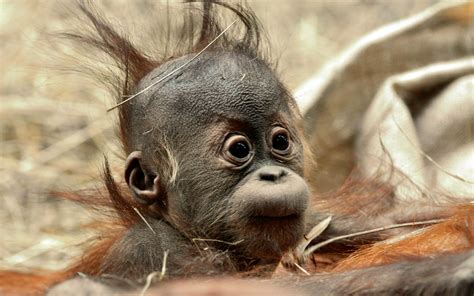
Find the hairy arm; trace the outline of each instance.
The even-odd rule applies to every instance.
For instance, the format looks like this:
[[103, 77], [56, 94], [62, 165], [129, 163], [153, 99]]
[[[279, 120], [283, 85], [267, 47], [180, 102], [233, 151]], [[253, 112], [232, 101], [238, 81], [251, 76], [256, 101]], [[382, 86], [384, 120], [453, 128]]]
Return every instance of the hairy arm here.
[[[149, 289], [147, 295], [192, 295], [196, 296], [213, 295], [244, 295], [238, 293], [249, 292], [245, 295], [261, 295], [269, 292], [284, 296], [297, 295], [426, 295], [474, 295], [474, 250], [460, 254], [451, 255], [411, 262], [405, 262], [362, 269], [336, 274], [315, 275], [304, 277], [295, 276], [283, 279], [255, 280], [217, 279], [181, 280], [169, 283], [160, 283]], [[63, 295], [65, 291], [75, 290], [78, 295], [126, 295], [132, 292], [139, 293], [144, 286], [123, 288], [116, 284], [105, 283], [93, 278], [76, 278], [55, 286], [49, 291], [48, 296]]]
[[362, 269], [336, 274], [332, 274], [302, 278], [297, 285], [305, 291], [312, 295], [316, 293], [322, 295], [330, 294], [335, 295], [385, 295], [389, 294], [400, 295], [474, 295], [474, 250], [464, 253], [433, 258], [417, 261], [405, 262]]

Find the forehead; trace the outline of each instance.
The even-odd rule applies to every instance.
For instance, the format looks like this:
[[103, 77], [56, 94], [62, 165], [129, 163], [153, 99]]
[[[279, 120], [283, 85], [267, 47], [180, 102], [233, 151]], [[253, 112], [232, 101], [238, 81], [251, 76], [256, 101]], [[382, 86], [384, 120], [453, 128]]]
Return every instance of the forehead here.
[[[217, 118], [228, 118], [246, 122], [260, 123], [270, 116], [288, 108], [286, 94], [283, 88], [271, 69], [263, 62], [240, 53], [230, 52], [207, 52], [190, 63], [169, 78], [153, 87], [142, 100], [141, 107], [145, 109], [147, 118], [157, 123], [166, 121], [166, 123], [175, 122], [182, 124], [197, 124], [210, 122]], [[194, 56], [186, 56], [167, 63], [154, 70], [141, 81], [139, 88], [143, 88], [153, 83], [190, 60]]]

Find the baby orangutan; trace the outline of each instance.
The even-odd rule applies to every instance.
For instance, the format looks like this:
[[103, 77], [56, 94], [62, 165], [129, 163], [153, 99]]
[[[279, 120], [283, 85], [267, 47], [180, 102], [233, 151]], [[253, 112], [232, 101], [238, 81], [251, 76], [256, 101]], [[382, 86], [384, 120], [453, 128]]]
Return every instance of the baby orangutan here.
[[[310, 228], [336, 211], [311, 208], [309, 204], [310, 191], [304, 177], [305, 166], [311, 163], [302, 133], [302, 120], [294, 99], [280, 81], [260, 50], [260, 29], [255, 15], [243, 6], [214, 1], [204, 1], [198, 33], [192, 28], [187, 34], [191, 45], [185, 53], [158, 60], [153, 59], [141, 52], [87, 5], [79, 5], [96, 30], [94, 35], [69, 33], [67, 37], [108, 54], [123, 72], [119, 77], [123, 83], [114, 86], [122, 93], [117, 99], [120, 135], [126, 159], [124, 173], [126, 186], [115, 181], [106, 162], [104, 176], [108, 193], [105, 197], [68, 195], [69, 198], [101, 206], [112, 211], [116, 217], [98, 238], [97, 243], [67, 270], [41, 275], [29, 275], [0, 272], [0, 293], [40, 295], [58, 283], [63, 283], [49, 291], [54, 295], [61, 295], [61, 291], [89, 285], [82, 293], [125, 293], [120, 284], [135, 290], [145, 283], [148, 276], [161, 270], [161, 277], [172, 278], [219, 275], [269, 275], [276, 269], [283, 256], [294, 249]], [[262, 285], [284, 285], [294, 288], [295, 293], [357, 293], [365, 291], [355, 281], [364, 278], [380, 279], [380, 284], [366, 288], [368, 293], [385, 293], [400, 285], [408, 291], [445, 291], [434, 260], [369, 268], [331, 275], [315, 275], [308, 277], [293, 275]], [[379, 215], [372, 220], [354, 215], [336, 215], [323, 237], [330, 237], [406, 219], [391, 211], [389, 215]], [[454, 279], [446, 278], [449, 285], [446, 291], [468, 291], [473, 278], [462, 274]], [[466, 260], [472, 260], [472, 253], [463, 253], [448, 260], [443, 275], [462, 269]], [[217, 19], [216, 8], [227, 9], [238, 19], [225, 29]], [[424, 270], [429, 280], [423, 283], [400, 277], [399, 270], [414, 274]], [[243, 34], [236, 34], [231, 26], [244, 27]], [[229, 281], [237, 289], [248, 282]], [[216, 292], [224, 294], [230, 291], [217, 287]], [[378, 238], [373, 237], [360, 242], [372, 242]], [[353, 245], [340, 254], [358, 248]], [[71, 279], [78, 274], [88, 277]]]

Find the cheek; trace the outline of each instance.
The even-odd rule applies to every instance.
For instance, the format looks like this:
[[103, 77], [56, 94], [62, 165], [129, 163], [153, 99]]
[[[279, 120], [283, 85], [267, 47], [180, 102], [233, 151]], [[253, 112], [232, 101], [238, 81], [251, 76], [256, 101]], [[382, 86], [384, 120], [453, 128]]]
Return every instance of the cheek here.
[[298, 156], [294, 158], [290, 164], [288, 164], [288, 167], [294, 171], [297, 175], [305, 177], [304, 176], [304, 155], [301, 150], [298, 154]]
[[176, 208], [179, 208], [180, 215], [184, 216], [194, 225], [203, 229], [212, 220], [224, 220], [224, 217], [228, 211], [228, 197], [238, 182], [238, 177], [231, 175], [226, 175], [226, 173], [211, 167], [195, 166], [194, 169], [182, 170], [178, 176], [178, 181], [176, 185], [171, 188], [173, 201]]

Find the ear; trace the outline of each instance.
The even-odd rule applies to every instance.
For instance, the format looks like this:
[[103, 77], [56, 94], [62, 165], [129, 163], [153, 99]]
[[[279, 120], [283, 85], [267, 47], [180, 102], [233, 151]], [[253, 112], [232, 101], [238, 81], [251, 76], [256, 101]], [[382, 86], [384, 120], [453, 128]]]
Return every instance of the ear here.
[[155, 175], [145, 171], [143, 166], [142, 153], [141, 151], [133, 151], [127, 158], [125, 168], [125, 179], [129, 187], [133, 194], [134, 199], [142, 204], [149, 205], [153, 204], [159, 200], [159, 178]]

